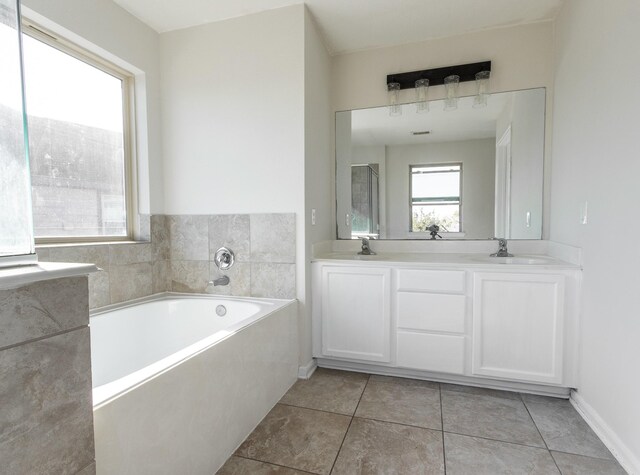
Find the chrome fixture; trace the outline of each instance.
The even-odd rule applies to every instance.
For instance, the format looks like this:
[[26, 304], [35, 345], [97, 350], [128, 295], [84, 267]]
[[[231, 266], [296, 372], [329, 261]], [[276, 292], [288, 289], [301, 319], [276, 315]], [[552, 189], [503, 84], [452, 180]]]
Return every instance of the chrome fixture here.
[[490, 71], [482, 71], [475, 74], [476, 82], [477, 94], [474, 99], [473, 108], [479, 108], [486, 107], [489, 94], [489, 87]]
[[221, 317], [226, 315], [227, 311], [226, 307], [223, 305], [218, 305], [215, 310], [217, 315]]
[[460, 79], [459, 75], [451, 75], [444, 78], [444, 83], [446, 91], [446, 96], [444, 104], [444, 110], [448, 111], [457, 109], [458, 105], [458, 90]]
[[507, 240], [502, 238], [501, 237], [498, 241], [499, 248], [497, 252], [490, 255], [492, 257], [513, 257], [513, 254], [508, 253], [507, 244]]
[[426, 113], [429, 111], [428, 94], [429, 83], [429, 79], [420, 79], [415, 82], [416, 96], [416, 113]]
[[357, 255], [375, 255], [377, 254], [370, 249], [369, 238], [365, 237], [360, 238], [362, 242], [361, 251], [357, 253], [359, 254]]
[[402, 106], [399, 102], [399, 94], [401, 87], [399, 83], [395, 82], [387, 83], [389, 114], [391, 116], [398, 116], [402, 115]]
[[[232, 250], [225, 247], [220, 247], [216, 252], [214, 257], [214, 261], [217, 267], [221, 270], [226, 270], [232, 267], [235, 261], [235, 256]], [[226, 285], [225, 283], [221, 285]]]
[[220, 277], [208, 282], [207, 286], [213, 285], [214, 286], [225, 286], [229, 284], [230, 282], [230, 278], [226, 275], [224, 275]]

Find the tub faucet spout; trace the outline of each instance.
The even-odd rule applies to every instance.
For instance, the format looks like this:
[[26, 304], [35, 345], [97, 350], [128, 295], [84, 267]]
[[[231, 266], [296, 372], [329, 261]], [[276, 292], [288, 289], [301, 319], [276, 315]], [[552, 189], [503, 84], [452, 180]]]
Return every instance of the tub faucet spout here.
[[229, 284], [230, 282], [229, 276], [225, 275], [223, 276], [218, 278], [212, 281], [208, 281], [208, 285], [219, 286], [225, 286]]

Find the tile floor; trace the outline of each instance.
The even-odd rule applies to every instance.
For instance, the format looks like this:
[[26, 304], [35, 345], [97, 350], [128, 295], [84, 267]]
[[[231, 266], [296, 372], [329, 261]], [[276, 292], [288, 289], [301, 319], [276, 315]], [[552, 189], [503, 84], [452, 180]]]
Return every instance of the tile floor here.
[[566, 400], [431, 382], [322, 369], [318, 369], [311, 379], [297, 382], [243, 443], [218, 473], [224, 475], [368, 474], [400, 475], [419, 474], [475, 475], [522, 474], [604, 475], [625, 473], [599, 439]]

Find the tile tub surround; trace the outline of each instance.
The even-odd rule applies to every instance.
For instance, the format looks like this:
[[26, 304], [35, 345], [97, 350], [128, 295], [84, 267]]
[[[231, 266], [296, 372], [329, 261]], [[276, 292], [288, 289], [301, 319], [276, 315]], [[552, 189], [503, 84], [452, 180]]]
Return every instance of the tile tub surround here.
[[[75, 245], [37, 246], [39, 261], [95, 263], [103, 271], [89, 275], [89, 302], [91, 309], [167, 291], [209, 293], [223, 295], [277, 298], [295, 298], [295, 213], [275, 214], [193, 215], [154, 215], [150, 217], [150, 241], [120, 243]], [[218, 270], [213, 261], [216, 250], [223, 246], [231, 248], [237, 257], [235, 265], [224, 273]], [[226, 273], [230, 278], [230, 286], [207, 286], [208, 282]]]
[[90, 359], [88, 322], [89, 318], [87, 277], [79, 276], [36, 282], [10, 290], [0, 290], [0, 399], [2, 406], [0, 413], [0, 459], [2, 463], [2, 473], [92, 473], [94, 450]]
[[[288, 474], [306, 473], [325, 474], [424, 474], [473, 475], [520, 474], [621, 474], [625, 473], [567, 400], [432, 382], [348, 372], [319, 368], [309, 380], [299, 380], [243, 443], [218, 473], [224, 475], [241, 473]], [[561, 449], [554, 449], [560, 436], [564, 441]], [[326, 437], [318, 437], [319, 432], [327, 433]]]

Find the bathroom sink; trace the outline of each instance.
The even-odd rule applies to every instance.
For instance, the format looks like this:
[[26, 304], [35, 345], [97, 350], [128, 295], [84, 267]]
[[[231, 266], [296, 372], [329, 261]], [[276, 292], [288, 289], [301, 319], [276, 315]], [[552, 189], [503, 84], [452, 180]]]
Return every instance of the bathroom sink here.
[[481, 256], [477, 257], [473, 257], [472, 260], [485, 263], [519, 265], [547, 265], [556, 263], [557, 261], [552, 258], [544, 256], [524, 256], [502, 257]]

